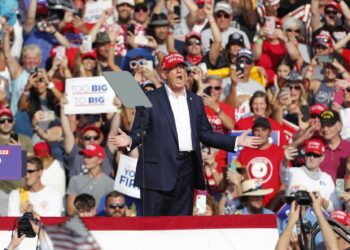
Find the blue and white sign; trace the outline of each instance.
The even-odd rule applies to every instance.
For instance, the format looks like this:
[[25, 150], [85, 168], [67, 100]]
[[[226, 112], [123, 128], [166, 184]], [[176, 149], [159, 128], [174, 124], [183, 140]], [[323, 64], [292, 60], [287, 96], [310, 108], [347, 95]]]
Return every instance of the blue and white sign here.
[[19, 145], [1, 145], [0, 148], [0, 180], [20, 180], [22, 177], [22, 155], [21, 146]]

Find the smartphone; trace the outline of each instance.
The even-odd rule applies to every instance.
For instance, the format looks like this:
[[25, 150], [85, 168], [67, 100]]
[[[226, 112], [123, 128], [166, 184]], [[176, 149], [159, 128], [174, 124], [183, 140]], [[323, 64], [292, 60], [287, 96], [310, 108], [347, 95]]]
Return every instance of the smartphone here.
[[38, 67], [31, 67], [30, 72], [31, 75], [37, 75], [38, 73], [38, 69], [39, 71]]
[[211, 96], [211, 86], [208, 87], [203, 90], [203, 93], [209, 96]]
[[230, 165], [229, 164], [230, 169], [237, 172], [237, 169], [241, 167], [241, 165], [239, 161], [232, 159]]
[[18, 134], [16, 133], [11, 133], [10, 138], [18, 142]]
[[133, 24], [129, 24], [127, 28], [128, 28], [128, 32], [129, 31], [134, 34], [135, 34], [135, 25]]
[[77, 9], [74, 15], [79, 16], [81, 19], [83, 16], [83, 10], [81, 9]]
[[338, 196], [344, 192], [344, 179], [339, 178], [337, 179], [336, 180], [336, 195]]
[[56, 55], [55, 56], [57, 59], [62, 61], [64, 59], [66, 51], [66, 48], [63, 46], [59, 46], [55, 48]]
[[144, 46], [148, 45], [148, 40], [145, 36], [141, 35], [136, 35], [138, 36], [135, 36], [134, 42], [139, 45]]
[[146, 60], [144, 66], [142, 67], [149, 69], [153, 71], [153, 61], [151, 60]]
[[173, 11], [175, 15], [176, 15], [180, 18], [181, 18], [180, 14], [181, 16], [180, 10], [181, 12], [180, 7], [178, 4], [176, 7], [175, 5]]
[[236, 70], [238, 73], [239, 71], [241, 75], [242, 73], [243, 75], [244, 71], [245, 64], [242, 62], [237, 61], [236, 64]]
[[319, 63], [332, 63], [334, 58], [332, 57], [334, 56], [328, 55], [320, 55], [316, 57], [318, 58], [317, 59]]
[[302, 121], [305, 122], [309, 121], [310, 118], [309, 107], [308, 105], [302, 105], [300, 108], [300, 109], [302, 116]]
[[204, 78], [207, 74], [208, 70], [206, 63], [202, 63], [198, 64], [198, 66], [201, 70], [202, 71], [202, 75]]
[[90, 35], [84, 35], [83, 38], [82, 42], [83, 52], [84, 53], [92, 51], [92, 39]]
[[48, 110], [47, 111], [43, 111], [44, 115], [41, 121], [43, 122], [48, 121], [53, 121], [55, 119], [55, 115], [54, 111]]
[[196, 196], [196, 200], [195, 204], [199, 214], [204, 215], [206, 211], [206, 191], [203, 191], [199, 190], [197, 195]]
[[274, 16], [266, 16], [265, 19], [265, 27], [266, 27], [269, 34], [269, 35], [273, 35], [275, 33], [276, 23], [276, 17]]

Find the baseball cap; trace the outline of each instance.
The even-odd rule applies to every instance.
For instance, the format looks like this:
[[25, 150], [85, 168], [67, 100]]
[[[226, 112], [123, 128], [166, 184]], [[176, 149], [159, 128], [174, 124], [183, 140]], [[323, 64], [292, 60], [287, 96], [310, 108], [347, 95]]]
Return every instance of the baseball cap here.
[[325, 6], [325, 10], [330, 7], [335, 9], [339, 12], [341, 12], [341, 9], [339, 3], [338, 3], [335, 1], [329, 1]]
[[241, 47], [245, 47], [244, 44], [244, 39], [242, 35], [240, 33], [236, 32], [234, 33], [229, 36], [227, 45], [230, 46], [228, 45], [233, 45], [237, 44], [243, 46]]
[[328, 110], [328, 108], [325, 104], [319, 103], [312, 105], [309, 110], [310, 115], [320, 115], [323, 111]]
[[7, 108], [4, 108], [0, 109], [0, 117], [4, 115], [6, 115], [10, 117], [13, 117], [13, 114], [11, 110]]
[[249, 49], [240, 49], [237, 54], [237, 59], [244, 57], [248, 59], [253, 60], [253, 54], [251, 50]]
[[95, 50], [94, 50], [87, 52], [83, 53], [80, 55], [81, 59], [84, 59], [88, 57], [93, 57], [91, 58], [97, 59], [97, 54]]
[[185, 37], [185, 41], [186, 41], [193, 37], [197, 38], [200, 42], [201, 40], [201, 34], [197, 32], [193, 31], [192, 31], [188, 33], [187, 33]]
[[223, 11], [228, 14], [231, 15], [233, 12], [232, 8], [230, 4], [224, 1], [221, 1], [217, 3], [216, 4], [214, 9], [214, 13], [216, 13], [220, 11]]
[[205, 4], [205, 0], [196, 0], [195, 3], [197, 5], [202, 5], [200, 4], [204, 5]]
[[332, 126], [337, 123], [336, 122], [340, 121], [340, 117], [338, 112], [333, 110], [325, 110], [327, 111], [323, 111], [320, 116], [320, 121], [322, 126]]
[[123, 4], [127, 4], [134, 7], [135, 5], [135, 4], [134, 0], [118, 0], [116, 5], [118, 6], [119, 5]]
[[105, 151], [103, 147], [97, 144], [89, 144], [91, 145], [87, 145], [86, 148], [80, 151], [79, 154], [82, 154], [86, 156], [91, 157], [97, 156], [103, 159], [105, 158]]
[[306, 154], [310, 153], [314, 153], [319, 155], [323, 155], [324, 151], [325, 151], [325, 147], [322, 141], [321, 141], [317, 139], [312, 139], [305, 141], [305, 152]]
[[43, 15], [48, 14], [48, 7], [47, 3], [43, 2], [39, 2], [38, 4], [37, 2], [37, 9], [36, 13], [38, 14], [42, 14]]
[[107, 32], [99, 32], [96, 36], [96, 38], [95, 43], [98, 44], [105, 43], [109, 43], [110, 41], [110, 40], [109, 36]]
[[83, 136], [87, 131], [92, 130], [99, 134], [101, 134], [101, 132], [100, 128], [97, 127], [93, 125], [88, 125], [84, 127], [81, 131], [81, 136]]
[[344, 211], [340, 210], [336, 210], [334, 211], [330, 214], [330, 218], [335, 220], [346, 226], [350, 224], [350, 218], [348, 214]]
[[313, 43], [313, 46], [321, 45], [327, 48], [329, 48], [333, 46], [332, 38], [328, 35], [322, 34], [315, 36]]
[[169, 70], [173, 69], [176, 65], [181, 64], [186, 65], [184, 57], [180, 54], [176, 52], [172, 52], [163, 58], [161, 65], [162, 66], [162, 70]]
[[39, 142], [34, 145], [34, 151], [35, 155], [39, 157], [43, 157], [51, 155], [51, 151], [49, 146], [47, 142]]
[[257, 127], [262, 127], [266, 128], [271, 129], [271, 127], [270, 123], [268, 119], [264, 117], [259, 117], [255, 119], [254, 122], [252, 129], [253, 127], [253, 129]]

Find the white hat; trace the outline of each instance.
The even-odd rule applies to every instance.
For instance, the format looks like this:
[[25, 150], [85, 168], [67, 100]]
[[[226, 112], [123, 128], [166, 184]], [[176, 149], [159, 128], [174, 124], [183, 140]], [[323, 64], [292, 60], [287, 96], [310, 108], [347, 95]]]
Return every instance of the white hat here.
[[117, 0], [117, 5], [116, 3], [117, 6], [123, 4], [127, 4], [134, 7], [135, 5], [135, 4], [134, 0]]
[[233, 12], [232, 8], [230, 4], [224, 1], [222, 1], [218, 2], [215, 6], [214, 11], [214, 13], [220, 12], [218, 11], [223, 11], [228, 14], [231, 15]]
[[242, 182], [242, 196], [263, 196], [269, 194], [273, 192], [273, 188], [265, 189], [263, 189], [263, 188], [260, 181], [257, 179], [250, 179]]

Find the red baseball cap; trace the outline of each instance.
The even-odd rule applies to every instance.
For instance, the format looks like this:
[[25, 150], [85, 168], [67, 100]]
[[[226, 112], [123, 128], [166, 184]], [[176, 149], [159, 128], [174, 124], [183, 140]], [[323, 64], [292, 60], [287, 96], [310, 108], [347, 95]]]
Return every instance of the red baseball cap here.
[[341, 9], [339, 3], [338, 3], [335, 1], [330, 1], [325, 5], [325, 9], [327, 9], [329, 7], [336, 9], [338, 12], [341, 12]]
[[201, 40], [201, 34], [195, 31], [190, 31], [192, 32], [187, 33], [185, 37], [185, 41], [186, 41], [193, 37], [197, 38], [200, 42]]
[[319, 103], [317, 104], [315, 104], [310, 107], [309, 112], [312, 115], [320, 115], [323, 111], [328, 110], [328, 107], [326, 105]]
[[195, 4], [199, 5], [200, 4], [205, 4], [205, 0], [196, 0], [195, 3]]
[[185, 65], [185, 61], [184, 57], [180, 54], [176, 52], [172, 52], [163, 58], [161, 65], [162, 65], [162, 70], [169, 70], [173, 69], [176, 65], [181, 64]]
[[13, 117], [13, 115], [12, 111], [8, 108], [4, 108], [0, 109], [0, 117], [4, 115], [6, 115], [10, 117]]
[[87, 131], [92, 130], [99, 134], [100, 135], [102, 133], [100, 129], [100, 128], [97, 127], [93, 125], [88, 125], [84, 127], [81, 131], [81, 136], [83, 136]]
[[321, 141], [317, 139], [312, 139], [305, 141], [305, 152], [306, 154], [310, 153], [314, 153], [319, 155], [323, 155], [324, 151], [325, 151], [325, 147], [322, 141]]
[[35, 155], [39, 157], [43, 157], [51, 155], [51, 151], [49, 146], [47, 142], [39, 142], [34, 145], [34, 151]]
[[335, 210], [337, 211], [333, 211], [330, 215], [330, 218], [335, 220], [346, 226], [350, 224], [350, 218], [348, 214], [344, 211], [340, 210]]
[[86, 52], [81, 54], [80, 56], [82, 60], [86, 58], [87, 57], [91, 57], [95, 59], [97, 59], [97, 54], [95, 50], [91, 50], [93, 51]]
[[103, 159], [105, 158], [105, 151], [103, 147], [97, 144], [89, 144], [91, 145], [87, 145], [86, 148], [80, 151], [79, 154], [82, 154], [86, 156], [91, 157], [97, 156]]
[[333, 42], [331, 37], [329, 35], [321, 34], [315, 37], [313, 42], [313, 46], [320, 45], [325, 46], [323, 47], [329, 48], [333, 46]]

